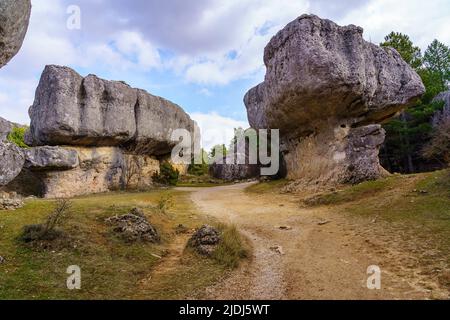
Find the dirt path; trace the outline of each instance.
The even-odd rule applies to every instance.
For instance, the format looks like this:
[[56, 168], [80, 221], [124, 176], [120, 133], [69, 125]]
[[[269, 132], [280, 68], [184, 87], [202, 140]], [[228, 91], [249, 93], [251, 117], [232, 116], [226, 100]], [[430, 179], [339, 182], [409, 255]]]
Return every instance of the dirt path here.
[[[391, 262], [399, 257], [388, 256], [385, 251], [373, 246], [373, 239], [366, 238], [359, 232], [358, 227], [347, 220], [345, 216], [328, 208], [308, 209], [301, 209], [296, 199], [291, 196], [275, 194], [251, 195], [244, 191], [249, 183], [211, 188], [179, 188], [191, 192], [193, 200], [203, 213], [213, 216], [222, 221], [236, 224], [242, 233], [250, 239], [254, 252], [252, 259], [221, 282], [207, 289], [204, 298], [209, 299], [419, 299], [430, 298], [430, 293], [408, 284], [408, 279], [398, 275], [390, 270]], [[382, 290], [368, 290], [367, 285], [367, 268], [372, 265], [378, 265], [382, 271]], [[279, 226], [288, 226], [291, 230], [281, 230]]]

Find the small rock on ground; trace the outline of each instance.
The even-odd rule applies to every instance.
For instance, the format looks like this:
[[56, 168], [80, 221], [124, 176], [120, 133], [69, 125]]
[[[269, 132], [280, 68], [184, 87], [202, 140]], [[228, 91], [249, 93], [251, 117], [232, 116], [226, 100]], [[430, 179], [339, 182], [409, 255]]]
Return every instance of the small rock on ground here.
[[142, 211], [138, 208], [134, 208], [127, 214], [120, 216], [116, 216], [106, 219], [106, 222], [114, 226], [113, 231], [121, 236], [125, 240], [129, 242], [142, 241], [147, 242], [156, 243], [160, 242], [160, 236], [157, 231], [150, 223], [147, 219]]
[[187, 245], [193, 248], [201, 255], [211, 256], [214, 252], [221, 239], [221, 236], [219, 231], [213, 227], [208, 225], [205, 225], [196, 231], [189, 241]]

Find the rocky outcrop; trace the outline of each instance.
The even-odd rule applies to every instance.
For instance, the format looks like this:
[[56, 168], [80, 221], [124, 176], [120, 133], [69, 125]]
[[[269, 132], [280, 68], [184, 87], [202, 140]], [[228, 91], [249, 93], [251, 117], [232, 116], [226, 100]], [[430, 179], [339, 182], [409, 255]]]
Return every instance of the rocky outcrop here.
[[5, 141], [7, 138], [9, 134], [13, 129], [14, 128], [14, 124], [11, 122], [1, 117], [0, 118], [0, 141]]
[[[257, 164], [249, 164], [248, 157], [244, 154], [238, 154], [234, 153], [229, 155], [219, 162], [215, 162], [210, 165], [210, 173], [214, 178], [221, 179], [227, 181], [234, 181], [250, 179], [258, 177], [260, 173], [260, 166]], [[236, 159], [239, 157], [243, 157], [245, 160], [241, 163], [237, 163]]]
[[188, 246], [196, 250], [199, 254], [207, 256], [211, 256], [214, 252], [218, 245], [221, 240], [221, 235], [219, 231], [215, 228], [208, 225], [204, 225], [195, 232], [188, 242]]
[[374, 179], [386, 173], [380, 166], [378, 158], [378, 150], [384, 138], [384, 133], [379, 126], [371, 126], [394, 116], [399, 111], [412, 105], [424, 92], [424, 87], [419, 76], [400, 56], [394, 49], [379, 47], [363, 40], [363, 29], [353, 25], [342, 27], [329, 20], [325, 20], [313, 15], [304, 15], [289, 24], [272, 39], [265, 49], [264, 60], [267, 70], [264, 82], [249, 91], [244, 98], [250, 124], [254, 129], [280, 129], [281, 143], [281, 151], [284, 156], [288, 178], [305, 180], [314, 184], [327, 183], [357, 182], [367, 179]]
[[5, 210], [15, 210], [21, 208], [24, 204], [23, 199], [15, 193], [8, 193], [0, 190], [0, 211]]
[[23, 167], [25, 160], [25, 158], [22, 150], [15, 145], [11, 143], [0, 142], [0, 186], [4, 186], [6, 185], [19, 175]]
[[17, 54], [21, 47], [27, 30], [31, 11], [31, 0], [2, 0], [0, 4], [0, 68], [7, 64], [13, 56]]
[[185, 112], [178, 106], [160, 97], [154, 96], [143, 90], [135, 89], [122, 82], [102, 80], [94, 75], [90, 75], [84, 78], [70, 68], [55, 66], [46, 66], [37, 89], [34, 103], [30, 110], [31, 124], [30, 133], [27, 137], [28, 143], [34, 146], [51, 145], [98, 146], [122, 147], [135, 154], [160, 155], [169, 154], [176, 143], [170, 139], [174, 129], [186, 129], [193, 133], [195, 124]]
[[147, 189], [153, 186], [152, 176], [159, 171], [159, 161], [149, 156], [125, 154], [123, 150], [117, 147], [101, 147], [97, 148], [69, 147], [65, 147], [67, 154], [77, 153], [78, 166], [69, 170], [62, 170], [62, 168], [55, 170], [43, 170], [43, 168], [37, 168], [42, 185], [41, 197], [50, 198], [59, 198], [107, 192], [112, 190], [131, 189]]
[[160, 236], [155, 227], [151, 225], [141, 210], [137, 208], [133, 208], [130, 213], [124, 215], [111, 217], [106, 220], [107, 223], [113, 226], [113, 231], [121, 238], [127, 242], [133, 242], [140, 241], [145, 242], [156, 243], [160, 242]]
[[52, 147], [47, 146], [43, 147], [37, 147], [24, 150], [25, 156], [25, 167], [34, 171], [40, 171], [67, 170], [76, 168], [79, 164], [78, 153], [74, 150], [69, 150], [59, 147]]

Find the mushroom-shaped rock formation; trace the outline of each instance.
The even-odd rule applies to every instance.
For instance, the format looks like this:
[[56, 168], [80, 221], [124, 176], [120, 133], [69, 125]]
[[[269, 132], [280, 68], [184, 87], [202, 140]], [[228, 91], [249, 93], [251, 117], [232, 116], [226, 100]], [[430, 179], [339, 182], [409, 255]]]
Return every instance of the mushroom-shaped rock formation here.
[[342, 27], [329, 20], [325, 20], [313, 15], [303, 15], [290, 23], [273, 37], [265, 49], [264, 60], [267, 70], [265, 81], [249, 91], [244, 100], [247, 108], [250, 125], [256, 129], [280, 129], [281, 141], [280, 149], [284, 156], [288, 178], [302, 180], [308, 183], [319, 184], [358, 182], [379, 177], [386, 173], [379, 163], [378, 155], [380, 147], [384, 140], [384, 132], [379, 123], [396, 115], [399, 111], [412, 105], [424, 92], [424, 87], [420, 78], [395, 50], [390, 48], [382, 48], [364, 40], [362, 28], [352, 25]]
[[38, 86], [34, 103], [30, 109], [31, 124], [30, 131], [27, 137], [27, 142], [34, 146], [52, 145], [99, 146], [122, 147], [133, 153], [153, 155], [159, 156], [169, 154], [176, 143], [170, 138], [174, 129], [185, 129], [193, 134], [196, 124], [180, 107], [163, 98], [152, 95], [143, 90], [132, 88], [123, 82], [102, 80], [94, 75], [89, 75], [84, 78], [70, 68], [51, 65], [45, 68]]
[[21, 47], [27, 30], [31, 11], [31, 0], [2, 0], [0, 3], [0, 68], [7, 64], [11, 59], [11, 58], [17, 54]]

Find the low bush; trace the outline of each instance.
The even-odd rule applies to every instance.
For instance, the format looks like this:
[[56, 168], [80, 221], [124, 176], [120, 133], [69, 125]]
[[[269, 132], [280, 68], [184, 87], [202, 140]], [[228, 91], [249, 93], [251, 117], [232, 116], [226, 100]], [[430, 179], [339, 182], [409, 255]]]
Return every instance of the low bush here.
[[45, 222], [41, 224], [29, 225], [25, 226], [22, 235], [19, 237], [22, 241], [27, 243], [35, 241], [52, 241], [57, 239], [64, 235], [63, 231], [58, 228], [63, 225], [64, 221], [68, 216], [72, 205], [70, 201], [66, 199], [60, 199], [55, 203], [55, 208], [51, 214], [47, 217]]
[[230, 225], [220, 224], [217, 229], [221, 232], [221, 240], [219, 243], [212, 256], [216, 261], [225, 266], [231, 268], [236, 268], [239, 264], [241, 260], [249, 257], [249, 251], [248, 246], [242, 236], [234, 225]]
[[172, 166], [169, 162], [165, 162], [160, 165], [160, 172], [153, 175], [153, 181], [160, 184], [174, 186], [178, 183], [180, 175], [179, 171]]
[[30, 147], [25, 143], [25, 132], [26, 132], [28, 128], [26, 127], [14, 127], [10, 133], [8, 134], [7, 139], [8, 141], [17, 145], [18, 147], [22, 148], [26, 148]]

